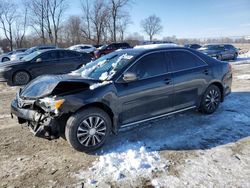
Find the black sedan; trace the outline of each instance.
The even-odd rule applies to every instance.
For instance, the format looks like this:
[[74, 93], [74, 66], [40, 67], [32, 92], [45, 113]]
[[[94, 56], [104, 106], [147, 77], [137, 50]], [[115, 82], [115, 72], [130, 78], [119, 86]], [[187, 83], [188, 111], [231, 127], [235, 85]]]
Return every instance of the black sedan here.
[[68, 73], [79, 68], [83, 65], [90, 61], [91, 61], [91, 57], [85, 53], [81, 53], [68, 50], [58, 49], [53, 50], [46, 50], [36, 51], [26, 56], [20, 60], [4, 62], [0, 64], [0, 81], [7, 81], [8, 85], [25, 85], [31, 80], [41, 75], [48, 74], [63, 74]]
[[208, 44], [210, 45], [205, 45], [197, 50], [211, 57], [215, 58], [219, 60], [236, 60], [238, 56], [238, 49], [233, 46], [234, 45], [228, 44]]
[[170, 46], [168, 47], [157, 47], [149, 49], [145, 49], [141, 48], [117, 51], [102, 57], [90, 63], [78, 70], [68, 75], [44, 76], [36, 79], [28, 84], [24, 89], [19, 91], [16, 97], [12, 103], [12, 113], [18, 117], [19, 123], [27, 123], [37, 136], [41, 136], [50, 139], [65, 136], [71, 146], [80, 151], [92, 151], [102, 146], [112, 131], [115, 135], [119, 130], [133, 126], [137, 124], [158, 118], [192, 109], [198, 109], [202, 112], [208, 114], [215, 112], [219, 105], [231, 91], [232, 74], [230, 63], [218, 61], [195, 50]]

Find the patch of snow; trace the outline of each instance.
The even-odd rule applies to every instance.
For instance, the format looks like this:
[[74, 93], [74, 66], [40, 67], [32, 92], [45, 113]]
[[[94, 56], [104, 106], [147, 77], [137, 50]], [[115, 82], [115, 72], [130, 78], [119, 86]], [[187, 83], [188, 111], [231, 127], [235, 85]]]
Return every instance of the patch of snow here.
[[[236, 185], [242, 185], [242, 187], [249, 187], [246, 178], [250, 168], [250, 161], [246, 160], [250, 153], [240, 156], [241, 161], [234, 157], [232, 151], [228, 146], [250, 136], [250, 96], [249, 92], [233, 92], [231, 95], [227, 96], [216, 112], [210, 115], [203, 115], [195, 111], [191, 111], [148, 122], [130, 131], [122, 132], [117, 136], [111, 137], [109, 142], [102, 147], [104, 153], [99, 153], [100, 157], [95, 161], [90, 169], [86, 170], [82, 170], [75, 174], [78, 180], [86, 182], [86, 186], [110, 185], [110, 181], [118, 187], [140, 187], [145, 179], [149, 181], [153, 186], [158, 187], [195, 187], [201, 185], [205, 187], [223, 187], [230, 185], [229, 187], [238, 187]], [[174, 176], [168, 173], [169, 167], [174, 164], [161, 155], [161, 150], [168, 154], [168, 150], [175, 151], [183, 151], [194, 152], [199, 156], [189, 158], [178, 164], [178, 171], [181, 176]], [[250, 150], [246, 149], [249, 153]]]
[[250, 63], [250, 49], [247, 53], [241, 54], [238, 56], [237, 60], [232, 62], [233, 63]]
[[244, 75], [240, 75], [236, 76], [237, 79], [242, 80], [250, 80], [250, 74], [242, 74]]
[[107, 85], [112, 83], [112, 81], [104, 81], [100, 83], [96, 83], [92, 85], [91, 84], [89, 88], [91, 89], [89, 90], [93, 90], [100, 87]]
[[100, 156], [99, 160], [95, 161], [93, 165], [90, 169], [86, 171], [82, 171], [76, 175], [78, 179], [82, 179], [87, 180], [86, 183], [89, 184], [98, 184], [99, 182], [116, 181], [127, 181], [132, 178], [141, 177], [150, 177], [154, 171], [160, 172], [158, 171], [166, 172], [169, 162], [166, 160], [161, 158], [158, 152], [150, 152], [145, 149], [145, 147], [136, 148], [134, 147], [138, 145], [129, 146], [134, 149], [127, 149], [129, 145], [120, 146], [119, 150], [124, 149], [127, 150], [121, 153], [117, 151]]
[[109, 76], [108, 72], [104, 72], [104, 74], [103, 72], [99, 78], [99, 80], [103, 80], [101, 81], [107, 80], [107, 79]]
[[[85, 68], [81, 73], [81, 76], [84, 78], [88, 78], [88, 75], [92, 72], [99, 66], [101, 66], [106, 63], [106, 60], [102, 60], [104, 61], [101, 61], [96, 65], [89, 68]], [[88, 64], [85, 66], [86, 67]], [[91, 61], [90, 63], [92, 63]]]
[[247, 53], [241, 54], [237, 57], [241, 58], [250, 58], [250, 49]]

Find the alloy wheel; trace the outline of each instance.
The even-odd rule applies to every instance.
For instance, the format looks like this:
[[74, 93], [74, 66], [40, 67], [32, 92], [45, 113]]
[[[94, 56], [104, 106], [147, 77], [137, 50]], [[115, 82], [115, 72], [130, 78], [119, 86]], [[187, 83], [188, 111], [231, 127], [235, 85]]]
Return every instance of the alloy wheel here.
[[217, 90], [212, 89], [207, 95], [205, 101], [206, 108], [210, 111], [214, 111], [218, 106], [220, 101], [220, 95]]
[[91, 116], [86, 118], [85, 118], [79, 126], [77, 130], [77, 138], [81, 145], [83, 145], [87, 147], [92, 147], [97, 145], [102, 142], [106, 135], [107, 131], [107, 127], [105, 122], [101, 117], [97, 116]]

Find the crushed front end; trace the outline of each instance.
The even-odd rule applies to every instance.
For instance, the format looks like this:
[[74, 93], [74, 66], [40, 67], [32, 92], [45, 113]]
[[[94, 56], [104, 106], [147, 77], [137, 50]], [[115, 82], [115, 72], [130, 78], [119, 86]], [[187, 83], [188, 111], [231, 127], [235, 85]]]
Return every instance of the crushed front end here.
[[18, 121], [21, 125], [22, 124], [26, 123], [30, 129], [35, 135], [36, 136], [48, 139], [52, 139], [59, 138], [60, 134], [60, 125], [59, 120], [61, 115], [60, 112], [60, 108], [63, 103], [64, 103], [64, 99], [47, 98], [49, 97], [38, 99], [25, 99], [20, 96], [21, 91], [19, 91], [16, 96], [11, 105], [11, 113], [18, 117]]

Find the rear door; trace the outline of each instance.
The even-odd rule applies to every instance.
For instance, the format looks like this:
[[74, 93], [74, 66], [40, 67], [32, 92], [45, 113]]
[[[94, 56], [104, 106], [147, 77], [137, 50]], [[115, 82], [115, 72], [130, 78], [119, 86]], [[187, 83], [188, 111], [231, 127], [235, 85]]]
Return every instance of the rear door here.
[[169, 51], [172, 57], [172, 61], [170, 70], [173, 74], [173, 83], [175, 95], [174, 96], [174, 104], [175, 110], [178, 110], [194, 106], [196, 106], [203, 91], [204, 87], [207, 83], [211, 76], [211, 71], [206, 63], [193, 53], [186, 50], [178, 50], [174, 51]]
[[168, 63], [170, 62], [170, 58], [166, 58], [166, 52], [153, 52], [155, 53], [148, 54], [144, 56], [139, 60], [130, 68], [126, 72], [136, 73], [138, 79], [135, 81], [127, 83], [123, 82], [116, 83], [117, 91], [121, 106], [119, 111], [121, 111], [119, 116], [121, 120], [120, 124], [128, 124], [136, 121], [143, 120], [167, 113], [173, 110], [172, 96], [173, 94], [173, 85], [171, 79], [171, 75], [168, 71]]
[[[48, 51], [43, 53], [35, 58], [32, 62], [32, 66], [29, 68], [31, 69], [30, 71], [33, 76], [34, 77], [35, 77], [46, 74], [53, 74], [57, 73], [58, 68], [57, 65], [58, 59], [58, 55], [57, 51], [51, 50], [53, 51]], [[37, 59], [40, 59], [39, 63], [38, 61], [37, 63]]]
[[81, 63], [81, 54], [77, 52], [72, 51], [68, 51], [60, 50], [62, 51], [58, 51], [58, 55], [57, 70], [58, 71], [57, 73], [61, 74], [68, 73], [74, 70], [75, 70], [80, 67], [83, 63], [82, 61]]

